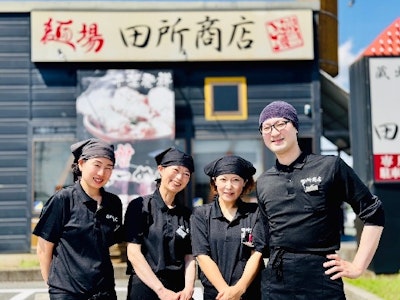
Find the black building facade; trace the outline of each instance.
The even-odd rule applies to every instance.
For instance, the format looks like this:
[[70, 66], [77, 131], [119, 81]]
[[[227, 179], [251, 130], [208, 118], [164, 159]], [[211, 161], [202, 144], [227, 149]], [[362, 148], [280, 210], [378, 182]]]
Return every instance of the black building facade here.
[[[76, 98], [82, 91], [80, 80], [82, 74], [110, 69], [169, 70], [173, 75], [175, 102], [175, 145], [193, 154], [200, 173], [205, 159], [232, 151], [244, 156], [255, 162], [259, 173], [273, 163], [274, 157], [263, 145], [258, 130], [258, 116], [265, 105], [275, 100], [285, 100], [293, 104], [298, 111], [300, 120], [300, 135], [302, 146], [320, 153], [320, 138], [324, 131], [335, 130], [324, 123], [321, 107], [321, 82], [319, 52], [319, 8], [308, 7], [312, 12], [313, 19], [315, 58], [311, 60], [278, 60], [220, 61], [154, 62], [134, 61], [112, 62], [32, 62], [31, 57], [31, 12], [0, 12], [0, 203], [0, 252], [30, 252], [33, 244], [31, 230], [40, 209], [37, 200], [49, 196], [38, 194], [38, 186], [47, 184], [56, 189], [58, 185], [68, 184], [68, 157], [69, 145], [78, 139], [79, 124], [76, 109]], [[248, 114], [246, 120], [207, 120], [205, 116], [204, 99], [204, 80], [209, 77], [244, 77], [246, 81]], [[193, 198], [205, 198], [206, 183], [200, 179], [202, 175], [196, 173], [186, 200], [190, 206]], [[304, 10], [304, 4], [293, 1], [292, 6], [300, 5]], [[215, 145], [214, 149], [208, 149], [209, 145]], [[331, 134], [333, 142], [336, 134]]]

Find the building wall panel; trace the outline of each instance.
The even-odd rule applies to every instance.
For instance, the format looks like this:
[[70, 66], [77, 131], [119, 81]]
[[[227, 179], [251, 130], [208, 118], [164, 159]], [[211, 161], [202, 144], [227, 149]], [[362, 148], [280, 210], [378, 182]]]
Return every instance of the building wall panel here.
[[[0, 71], [4, 71], [0, 77], [0, 184], [4, 184], [0, 192], [0, 252], [23, 251], [30, 251], [32, 194], [32, 145], [34, 138], [42, 135], [41, 126], [46, 130], [64, 123], [74, 129], [76, 116], [75, 100], [79, 92], [77, 75], [80, 70], [97, 69], [167, 69], [172, 70], [174, 76], [176, 127], [176, 138], [216, 139], [233, 138], [260, 138], [258, 131], [258, 117], [265, 104], [278, 99], [290, 101], [299, 111], [299, 117], [303, 120], [301, 135], [312, 136], [315, 131], [313, 119], [303, 115], [304, 105], [312, 103], [316, 97], [313, 93], [314, 85], [311, 74], [315, 71], [315, 64], [307, 61], [299, 62], [272, 62], [176, 63], [172, 62], [159, 64], [151, 63], [76, 63], [34, 64], [30, 62], [29, 14], [0, 14]], [[205, 77], [243, 76], [247, 79], [248, 119], [243, 121], [206, 121], [204, 115], [204, 83]], [[15, 230], [10, 229], [9, 224], [14, 224]]]
[[30, 157], [29, 150], [30, 90], [30, 39], [29, 14], [0, 14], [0, 147], [0, 183], [1, 187], [0, 192], [0, 252], [30, 252], [30, 212], [31, 208], [29, 188], [29, 161]]

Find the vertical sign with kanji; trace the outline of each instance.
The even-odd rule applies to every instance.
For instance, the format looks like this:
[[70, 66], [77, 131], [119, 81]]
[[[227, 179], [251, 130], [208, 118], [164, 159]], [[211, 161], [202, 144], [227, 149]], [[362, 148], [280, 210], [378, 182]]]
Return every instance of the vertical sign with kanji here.
[[370, 90], [371, 108], [372, 139], [374, 166], [374, 181], [379, 182], [400, 182], [400, 135], [399, 133], [400, 119], [400, 57], [388, 58], [384, 56], [379, 58], [370, 58], [369, 63]]

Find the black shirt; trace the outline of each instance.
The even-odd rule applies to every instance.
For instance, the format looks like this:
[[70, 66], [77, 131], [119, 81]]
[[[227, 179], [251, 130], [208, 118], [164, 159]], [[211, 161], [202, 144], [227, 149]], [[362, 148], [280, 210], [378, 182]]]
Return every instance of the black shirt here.
[[[217, 265], [224, 279], [228, 285], [233, 285], [241, 278], [246, 264], [253, 250], [263, 253], [266, 236], [264, 232], [264, 228], [258, 213], [258, 205], [255, 203], [246, 203], [239, 199], [238, 202], [238, 209], [234, 218], [230, 223], [223, 215], [217, 199], [211, 203], [205, 204], [195, 209], [191, 219], [192, 247], [194, 256], [203, 255], [208, 255]], [[252, 234], [252, 241], [254, 245], [250, 247], [242, 243], [242, 238], [247, 232]], [[215, 289], [212, 285], [201, 271], [200, 278], [205, 289]]]
[[[129, 204], [125, 216], [126, 242], [138, 244], [141, 244], [141, 250], [147, 261], [155, 274], [165, 271], [180, 271], [184, 275], [185, 260], [184, 262], [185, 255], [191, 254], [191, 239], [189, 231], [190, 227], [190, 217], [191, 213], [190, 209], [178, 204], [173, 208], [168, 208], [161, 197], [158, 188], [153, 194], [134, 199]], [[128, 266], [127, 273], [131, 274], [133, 270], [128, 260]]]
[[75, 294], [90, 294], [101, 291], [114, 290], [114, 273], [109, 252], [109, 247], [120, 241], [119, 235], [122, 228], [122, 204], [118, 196], [101, 189], [102, 200], [100, 209], [97, 208], [97, 202], [88, 196], [82, 188], [79, 182], [74, 185], [63, 189], [54, 194], [46, 203], [42, 210], [39, 221], [32, 233], [55, 244], [48, 282], [50, 288], [56, 289]]
[[340, 157], [309, 154], [303, 154], [289, 166], [282, 165], [277, 161], [276, 165], [262, 174], [257, 181], [257, 195], [261, 211], [268, 221], [271, 247], [284, 247], [301, 251], [329, 252], [340, 249], [341, 207], [343, 201], [349, 203], [355, 212], [365, 224], [384, 226], [384, 214], [381, 201], [377, 197], [372, 195], [368, 189], [354, 172]]

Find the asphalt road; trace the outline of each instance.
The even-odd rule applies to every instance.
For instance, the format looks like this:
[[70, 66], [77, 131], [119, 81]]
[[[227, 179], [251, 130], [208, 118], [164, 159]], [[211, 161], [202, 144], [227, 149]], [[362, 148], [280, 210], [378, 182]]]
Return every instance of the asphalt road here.
[[[33, 281], [28, 281], [26, 282], [0, 282], [0, 300], [49, 300], [46, 287], [43, 282]], [[116, 288], [118, 300], [126, 300], [127, 280], [116, 280]], [[200, 286], [195, 288], [194, 299], [197, 300], [202, 300], [202, 295]]]
[[[20, 281], [16, 282], [10, 281], [2, 281], [0, 284], [0, 300], [49, 300], [46, 287], [42, 281]], [[346, 300], [383, 300], [365, 291], [347, 284], [345, 284]], [[116, 279], [116, 287], [118, 298], [118, 300], [126, 300], [127, 280], [123, 279]], [[194, 300], [202, 300], [202, 296], [201, 285], [197, 281], [194, 295], [193, 296]]]

